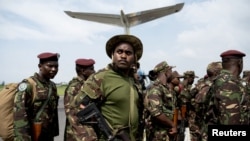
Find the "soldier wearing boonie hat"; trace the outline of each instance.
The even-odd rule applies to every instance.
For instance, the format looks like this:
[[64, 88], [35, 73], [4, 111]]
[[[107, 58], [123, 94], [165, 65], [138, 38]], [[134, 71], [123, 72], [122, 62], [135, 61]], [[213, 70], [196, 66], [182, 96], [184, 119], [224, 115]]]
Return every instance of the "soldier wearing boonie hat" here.
[[159, 73], [163, 71], [165, 71], [165, 69], [166, 69], [170, 68], [168, 69], [176, 67], [174, 66], [169, 66], [167, 62], [165, 61], [163, 61], [161, 62], [155, 66], [153, 70], [155, 73]]
[[[148, 113], [149, 112], [151, 117], [149, 123], [150, 121], [150, 126], [145, 126], [147, 127], [146, 129], [148, 137], [147, 140], [172, 140], [172, 135], [177, 133], [177, 129], [176, 125], [172, 122], [174, 110], [176, 105], [177, 99], [176, 95], [172, 92], [172, 86], [170, 89], [170, 84], [169, 84], [172, 74], [172, 68], [175, 66], [169, 66], [167, 62], [163, 61], [159, 63], [154, 67], [153, 72], [157, 74], [155, 75], [157, 76], [146, 90], [146, 94], [144, 100], [145, 110], [146, 108]], [[150, 117], [146, 117], [144, 118], [148, 118]]]
[[222, 69], [222, 62], [218, 61], [219, 62], [212, 62], [208, 64], [207, 69], [207, 73], [208, 77], [215, 76], [218, 74], [219, 74], [219, 73]]
[[106, 52], [109, 57], [112, 58], [112, 53], [113, 53], [116, 46], [121, 43], [129, 43], [133, 48], [135, 52], [136, 57], [136, 61], [139, 61], [142, 55], [143, 51], [143, 45], [140, 39], [135, 36], [131, 35], [117, 35], [115, 36], [114, 36], [107, 41], [106, 46]]
[[[106, 43], [106, 53], [109, 58], [111, 58], [111, 62], [104, 68], [91, 75], [85, 82], [81, 89], [72, 103], [78, 103], [75, 110], [79, 111], [80, 104], [87, 106], [89, 102], [93, 102], [99, 104], [100, 111], [105, 118], [105, 120], [111, 128], [113, 133], [117, 133], [122, 132], [126, 133], [129, 137], [131, 141], [140, 140], [142, 139], [137, 136], [142, 128], [140, 128], [141, 115], [140, 111], [144, 111], [138, 108], [143, 108], [142, 96], [142, 91], [141, 87], [138, 87], [137, 83], [134, 78], [135, 71], [135, 67], [142, 56], [143, 50], [143, 45], [140, 39], [133, 35], [115, 35], [109, 39]], [[83, 138], [90, 140], [109, 140], [99, 127], [97, 135], [91, 134], [86, 134], [86, 132], [76, 132], [74, 137], [79, 140]], [[78, 122], [74, 122], [76, 123], [75, 127], [81, 126]], [[110, 109], [112, 109], [112, 114], [110, 114]], [[87, 127], [91, 127], [91, 125]]]
[[[37, 55], [39, 62], [38, 66], [39, 68], [39, 72], [35, 72], [34, 75], [29, 77], [29, 78], [24, 80], [19, 84], [17, 93], [15, 93], [14, 110], [13, 116], [14, 114], [14, 124], [13, 128], [15, 133], [14, 140], [43, 140], [50, 141], [54, 140], [54, 137], [59, 135], [59, 124], [58, 126], [59, 121], [57, 113], [58, 113], [58, 101], [59, 97], [57, 93], [57, 88], [55, 83], [50, 80], [55, 77], [58, 72], [59, 62], [58, 64], [59, 54], [57, 53], [48, 52], [44, 52]], [[34, 130], [33, 125], [37, 124], [37, 122], [40, 123], [41, 131], [39, 136], [39, 139], [35, 139], [34, 133], [39, 132]]]
[[200, 77], [196, 76], [194, 71], [188, 71], [184, 72], [184, 78], [191, 77], [198, 78]]

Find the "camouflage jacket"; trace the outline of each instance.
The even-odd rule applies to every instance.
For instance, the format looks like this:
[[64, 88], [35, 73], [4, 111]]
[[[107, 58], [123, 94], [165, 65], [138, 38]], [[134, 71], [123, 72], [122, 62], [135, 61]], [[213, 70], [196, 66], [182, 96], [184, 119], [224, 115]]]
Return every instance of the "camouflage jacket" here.
[[204, 116], [204, 112], [206, 112], [203, 110], [207, 109], [207, 106], [209, 102], [207, 102], [209, 101], [205, 99], [208, 98], [207, 94], [210, 88], [213, 83], [213, 80], [209, 79], [205, 79], [204, 81], [200, 81], [197, 85], [197, 87], [196, 85], [198, 91], [195, 97], [195, 111], [198, 113], [196, 113], [201, 119], [201, 116]]
[[173, 116], [176, 103], [176, 97], [173, 92], [171, 92], [169, 88], [161, 83], [159, 79], [156, 79], [152, 84], [146, 91], [146, 95], [144, 101], [145, 107], [149, 113], [151, 117], [151, 119], [147, 119], [147, 120], [151, 120], [151, 125], [146, 127], [151, 129], [147, 129], [146, 128], [148, 136], [147, 134], [149, 140], [169, 140], [168, 134], [168, 130], [167, 129], [171, 127], [166, 127], [165, 125], [154, 119], [154, 117], [158, 116], [161, 114], [165, 114], [169, 119], [173, 121]]
[[[29, 82], [23, 82], [19, 84], [18, 91], [15, 96], [14, 103], [14, 135], [15, 141], [24, 141], [22, 140], [28, 141], [32, 140], [33, 134], [32, 123], [33, 125], [34, 120], [37, 120], [42, 122], [42, 129], [41, 134], [39, 140], [51, 140], [56, 136], [59, 134], [58, 119], [58, 113], [57, 109], [59, 96], [57, 94], [57, 89], [55, 83], [51, 81], [49, 83], [42, 80], [36, 72], [32, 78], [35, 80], [36, 84], [36, 94], [33, 94], [31, 83], [30, 85]], [[37, 114], [41, 108], [43, 104], [47, 99], [49, 99], [46, 105], [42, 111], [40, 117], [37, 119], [35, 118]], [[52, 90], [50, 96], [51, 97], [48, 97], [49, 93], [49, 88], [50, 86]], [[32, 97], [35, 96], [34, 98]]]
[[217, 78], [216, 78], [207, 95], [211, 95], [210, 101], [206, 115], [206, 120], [209, 124], [211, 124], [236, 125], [247, 124], [249, 123], [248, 119], [249, 115], [249, 98], [242, 83], [241, 83], [239, 78], [235, 78], [230, 72], [226, 70], [222, 70]]
[[[75, 125], [77, 121], [77, 117], [76, 116], [72, 116], [70, 115], [75, 115], [75, 111], [72, 103], [76, 97], [77, 94], [80, 90], [85, 80], [80, 77], [74, 77], [68, 84], [68, 85], [65, 90], [64, 95], [64, 104], [66, 119], [64, 137], [64, 141], [77, 141], [76, 136], [80, 136], [85, 133], [88, 133], [90, 137], [91, 138], [91, 136], [95, 136], [91, 139], [88, 139], [89, 140], [94, 140], [96, 139], [96, 135], [92, 128], [87, 127], [89, 126], [79, 125], [76, 129], [74, 125]], [[82, 133], [81, 134], [77, 134], [80, 133]], [[73, 129], [74, 127], [74, 131]]]
[[153, 117], [156, 116], [160, 115], [162, 113], [166, 114], [168, 118], [169, 117], [171, 120], [173, 117], [173, 109], [176, 107], [174, 107], [176, 104], [176, 97], [170, 91], [168, 87], [161, 84], [159, 80], [160, 79], [156, 79], [149, 89], [147, 89], [146, 94], [145, 108], [150, 112]]
[[[106, 68], [100, 70], [89, 77], [85, 82], [83, 86], [77, 95], [73, 103], [75, 104], [77, 111], [80, 111], [79, 105], [83, 100], [86, 96], [90, 97], [91, 101], [96, 103], [105, 119], [112, 128], [114, 133], [120, 129], [125, 128], [125, 130], [130, 136], [130, 140], [134, 141], [138, 133], [139, 119], [139, 105], [141, 105], [140, 100], [141, 89], [136, 86], [133, 76], [130, 77], [124, 76], [116, 70], [115, 71], [110, 63]], [[89, 134], [84, 134], [86, 135], [75, 137], [79, 140], [87, 140]], [[98, 133], [98, 140], [106, 140], [102, 133], [100, 137]], [[95, 131], [99, 133], [101, 131]]]

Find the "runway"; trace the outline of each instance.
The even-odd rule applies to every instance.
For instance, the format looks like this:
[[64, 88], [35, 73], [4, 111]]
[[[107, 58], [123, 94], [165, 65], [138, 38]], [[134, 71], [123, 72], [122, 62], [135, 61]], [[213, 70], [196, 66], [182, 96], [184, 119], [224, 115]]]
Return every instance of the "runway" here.
[[63, 96], [61, 96], [59, 100], [58, 110], [59, 122], [59, 129], [60, 131], [59, 136], [55, 137], [55, 141], [63, 141], [64, 132], [65, 124], [65, 119], [66, 119], [65, 115], [64, 106], [63, 100]]

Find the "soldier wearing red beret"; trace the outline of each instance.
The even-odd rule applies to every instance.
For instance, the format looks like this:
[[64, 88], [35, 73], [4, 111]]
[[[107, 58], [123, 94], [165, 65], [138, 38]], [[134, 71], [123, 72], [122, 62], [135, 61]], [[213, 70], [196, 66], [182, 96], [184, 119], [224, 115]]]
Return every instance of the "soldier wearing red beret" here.
[[[57, 53], [45, 52], [38, 55], [39, 62], [38, 66], [39, 68], [39, 72], [30, 77], [35, 85], [31, 84], [31, 81], [27, 81], [25, 80], [20, 83], [18, 87], [18, 91], [15, 96], [14, 107], [14, 140], [19, 140], [32, 141], [30, 140], [39, 141], [53, 141], [55, 136], [59, 136], [58, 113], [57, 106], [59, 97], [57, 93], [57, 88], [55, 82], [51, 81], [56, 75], [58, 71], [59, 63], [58, 64], [59, 54]], [[41, 132], [36, 132], [32, 126], [36, 123], [40, 123]], [[38, 133], [36, 137], [35, 133]]]
[[[211, 124], [220, 125], [249, 125], [249, 99], [245, 89], [241, 82], [240, 74], [241, 74], [243, 67], [243, 58], [246, 54], [237, 50], [228, 50], [220, 54], [222, 61], [222, 69], [214, 81], [210, 89], [207, 94], [209, 102], [209, 107], [208, 105], [207, 113], [205, 117], [207, 122], [206, 123], [207, 125]], [[205, 131], [207, 131], [207, 127], [206, 129]]]
[[[72, 102], [76, 96], [78, 92], [84, 83], [88, 78], [91, 74], [95, 73], [95, 71], [94, 67], [95, 61], [92, 59], [90, 59], [80, 58], [75, 61], [75, 68], [77, 76], [72, 78], [71, 82], [70, 80], [65, 90], [64, 95], [64, 104], [66, 119], [64, 137], [64, 141], [74, 141], [75, 139], [75, 134], [73, 129], [74, 127], [72, 123], [76, 123], [77, 122], [75, 118], [70, 118], [70, 114], [73, 112], [72, 109]], [[83, 125], [79, 125], [77, 131], [83, 133], [88, 132], [90, 137], [91, 135], [96, 136], [96, 133], [92, 130], [94, 129], [88, 128], [89, 127]]]

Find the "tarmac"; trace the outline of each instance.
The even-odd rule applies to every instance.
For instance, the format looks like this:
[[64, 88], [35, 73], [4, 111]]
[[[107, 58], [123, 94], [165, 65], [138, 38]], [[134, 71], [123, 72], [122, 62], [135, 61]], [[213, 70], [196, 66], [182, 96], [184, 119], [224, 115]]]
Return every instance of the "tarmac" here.
[[64, 108], [63, 96], [60, 96], [58, 108], [59, 125], [59, 136], [55, 137], [55, 140], [53, 141], [63, 141], [64, 134], [65, 122], [66, 118]]

